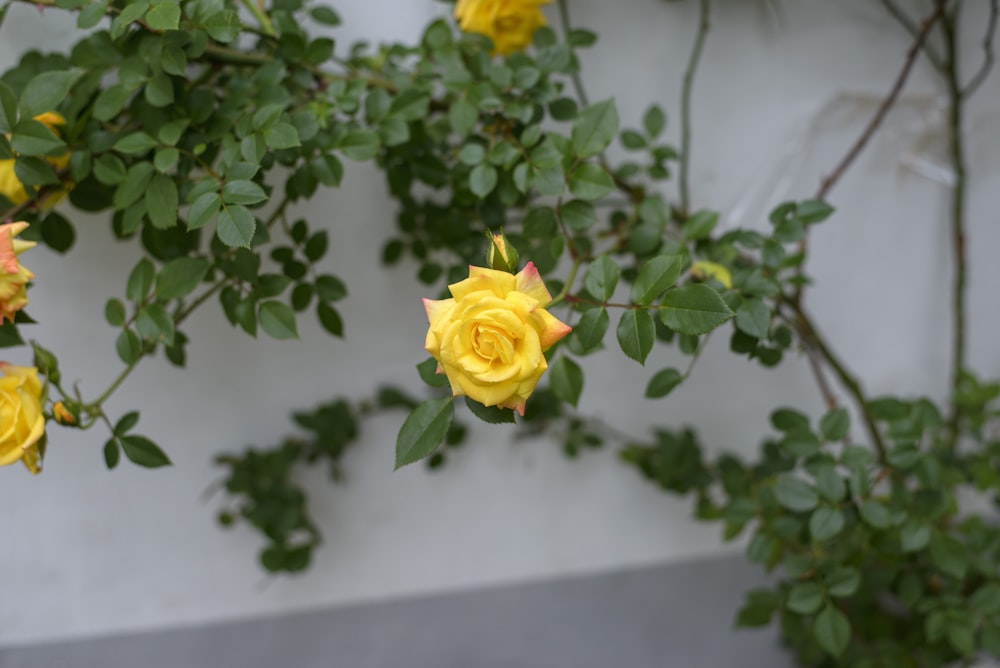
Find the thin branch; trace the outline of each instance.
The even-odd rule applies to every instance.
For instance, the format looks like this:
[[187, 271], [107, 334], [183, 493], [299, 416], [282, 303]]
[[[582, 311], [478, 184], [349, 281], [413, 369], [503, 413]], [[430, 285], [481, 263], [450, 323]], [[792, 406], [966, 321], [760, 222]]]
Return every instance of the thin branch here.
[[710, 0], [699, 0], [699, 25], [688, 63], [683, 76], [681, 103], [681, 148], [679, 160], [679, 192], [681, 211], [685, 218], [689, 213], [690, 199], [689, 172], [691, 159], [691, 100], [694, 81], [697, 70], [710, 25]]
[[[908, 33], [915, 39], [920, 35], [921, 27], [893, 0], [880, 0], [883, 5], [887, 10]], [[922, 47], [927, 58], [936, 69], [942, 72], [945, 70], [945, 64], [943, 59], [934, 47], [929, 43], [925, 42]]]
[[984, 53], [984, 59], [980, 68], [961, 91], [961, 97], [966, 98], [971, 97], [986, 79], [994, 64], [994, 49], [993, 44], [1000, 12], [1000, 0], [991, 0], [989, 17], [982, 45]]
[[965, 224], [965, 210], [967, 186], [965, 157], [963, 139], [963, 93], [960, 82], [958, 34], [958, 14], [957, 9], [954, 16], [945, 16], [942, 24], [947, 50], [947, 76], [950, 103], [949, 114], [950, 158], [955, 177], [952, 190], [951, 211], [951, 232], [954, 263], [954, 273], [952, 297], [953, 332], [952, 347], [952, 374], [951, 385], [953, 402], [949, 424], [950, 429], [949, 443], [952, 448], [958, 441], [960, 416], [956, 401], [965, 369], [967, 337], [966, 333], [967, 313], [966, 298], [967, 270]]
[[[582, 106], [589, 106], [588, 96], [579, 73], [579, 69], [577, 66], [570, 75], [578, 98]], [[565, 39], [567, 39], [572, 30], [568, 4], [568, 0], [559, 0], [558, 5], [559, 13]]]
[[923, 20], [913, 43], [907, 53], [903, 67], [897, 76], [895, 82], [864, 130], [845, 156], [830, 174], [824, 178], [814, 198], [821, 200], [826, 199], [829, 193], [865, 147], [899, 97], [914, 65], [920, 50], [934, 25], [942, 18], [947, 2], [940, 2], [933, 13]]

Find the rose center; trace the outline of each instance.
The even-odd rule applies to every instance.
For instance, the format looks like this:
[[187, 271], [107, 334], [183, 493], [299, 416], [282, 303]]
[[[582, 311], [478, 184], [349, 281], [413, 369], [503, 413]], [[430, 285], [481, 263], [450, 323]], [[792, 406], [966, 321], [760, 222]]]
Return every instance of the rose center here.
[[493, 362], [498, 361], [504, 364], [510, 364], [514, 357], [514, 344], [506, 332], [496, 327], [480, 323], [475, 326], [472, 338], [473, 349], [483, 359]]
[[500, 33], [517, 31], [521, 25], [523, 20], [521, 16], [514, 15], [502, 16], [495, 19], [494, 26], [495, 30]]

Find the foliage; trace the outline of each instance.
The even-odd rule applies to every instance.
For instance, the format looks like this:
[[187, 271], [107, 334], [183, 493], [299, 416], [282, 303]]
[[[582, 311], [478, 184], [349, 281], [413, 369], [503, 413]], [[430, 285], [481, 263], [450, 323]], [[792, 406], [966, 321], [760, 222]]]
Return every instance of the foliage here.
[[[339, 338], [345, 327], [337, 307], [349, 287], [323, 264], [330, 243], [344, 243], [347, 234], [315, 221], [289, 219], [288, 205], [340, 184], [347, 162], [374, 162], [399, 206], [395, 231], [380, 250], [385, 266], [415, 259], [418, 281], [435, 288], [464, 279], [485, 251], [513, 274], [519, 259], [533, 262], [555, 296], [542, 309], [559, 309], [574, 330], [546, 353], [547, 384], [533, 393], [521, 419], [508, 408], [456, 401], [432, 359], [416, 365], [428, 393], [417, 399], [390, 387], [368, 402], [344, 398], [293, 417], [306, 436], [289, 437], [274, 447], [218, 457], [228, 502], [221, 523], [247, 522], [266, 538], [260, 561], [269, 572], [302, 572], [322, 539], [296, 475], [299, 466], [326, 462], [336, 479], [344, 450], [359, 438], [361, 421], [373, 408], [406, 410], [396, 448], [396, 467], [423, 459], [434, 469], [445, 462], [445, 448], [463, 443], [462, 405], [478, 419], [529, 435], [554, 434], [572, 456], [622, 436], [574, 412], [584, 389], [601, 383], [587, 376], [586, 356], [609, 345], [650, 371], [646, 397], [666, 401], [691, 376], [710, 333], [722, 330], [733, 354], [772, 368], [794, 351], [808, 355], [830, 410], [817, 421], [787, 408], [771, 414], [775, 431], [752, 463], [727, 455], [706, 456], [693, 429], [662, 426], [650, 444], [627, 439], [621, 458], [667, 492], [694, 496], [698, 520], [721, 522], [727, 540], [749, 532], [747, 557], [779, 573], [772, 588], [751, 592], [736, 623], [756, 627], [777, 619], [804, 666], [941, 666], [982, 653], [1000, 656], [1000, 534], [989, 518], [969, 511], [964, 496], [973, 491], [996, 503], [1000, 443], [991, 436], [1000, 386], [977, 379], [965, 364], [963, 104], [988, 75], [993, 51], [980, 71], [962, 81], [954, 55], [959, 2], [939, 2], [923, 22], [903, 21], [915, 40], [898, 81], [863, 135], [817, 193], [775, 207], [767, 231], [718, 230], [719, 211], [689, 207], [690, 96], [708, 28], [709, 0], [698, 0], [702, 17], [684, 79], [679, 150], [664, 138], [668, 115], [655, 103], [624, 128], [614, 99], [590, 103], [582, 87], [577, 51], [593, 44], [597, 35], [569, 26], [566, 0], [559, 0], [564, 29], [539, 28], [530, 49], [498, 58], [488, 37], [460, 33], [449, 19], [432, 22], [416, 44], [342, 46], [306, 28], [340, 23], [333, 8], [291, 0], [256, 3], [246, 0], [45, 0], [41, 6], [74, 12], [83, 37], [65, 53], [29, 52], [0, 79], [0, 153], [30, 196], [27, 202], [0, 200], [0, 218], [31, 223], [22, 236], [64, 253], [76, 237], [71, 214], [50, 208], [63, 191], [77, 211], [104, 212], [118, 242], [140, 248], [143, 255], [103, 311], [123, 367], [106, 391], [91, 397], [63, 387], [57, 354], [31, 341], [35, 365], [46, 381], [45, 416], [65, 428], [88, 429], [101, 421], [111, 433], [103, 454], [110, 469], [124, 456], [141, 467], [168, 466], [169, 456], [148, 437], [135, 434], [138, 410], [112, 421], [103, 405], [142, 360], [161, 352], [174, 365], [185, 366], [186, 321], [199, 307], [217, 303], [232, 326], [252, 336], [295, 339], [301, 315], [311, 310], [327, 333]], [[812, 322], [804, 305], [809, 230], [835, 214], [826, 196], [880, 123], [921, 51], [949, 85], [955, 186], [952, 225], [956, 251], [954, 377], [949, 405], [898, 397], [871, 398]], [[22, 310], [0, 328], [0, 347], [21, 348], [31, 318]], [[686, 369], [662, 368], [657, 359], [670, 346], [691, 359]], [[830, 372], [854, 406], [858, 429], [825, 378]], [[52, 111], [66, 123], [53, 129], [34, 118]], [[948, 55], [927, 41], [930, 30], [939, 31]], [[614, 163], [609, 148], [617, 142], [627, 159]], [[679, 171], [677, 198], [667, 183]], [[851, 441], [862, 430], [867, 444]]]

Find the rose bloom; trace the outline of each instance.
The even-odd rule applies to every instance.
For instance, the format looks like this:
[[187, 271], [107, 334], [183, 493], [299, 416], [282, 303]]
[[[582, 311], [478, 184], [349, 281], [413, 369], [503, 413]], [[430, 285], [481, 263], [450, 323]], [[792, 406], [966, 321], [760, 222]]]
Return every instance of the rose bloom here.
[[453, 298], [438, 301], [425, 299], [424, 303], [430, 325], [424, 347], [439, 363], [438, 372], [446, 375], [455, 396], [464, 395], [487, 406], [512, 408], [523, 416], [526, 402], [547, 367], [543, 353], [572, 329], [542, 308], [552, 299], [535, 267], [530, 261], [521, 272], [515, 275], [503, 271], [471, 266], [469, 278], [449, 286]]
[[[0, 160], [0, 194], [14, 205], [21, 205], [29, 200], [29, 196], [24, 186], [14, 172], [15, 159]], [[59, 114], [55, 112], [47, 112], [34, 117], [34, 120], [39, 121], [55, 134], [55, 127], [65, 125], [65, 119]], [[68, 188], [61, 188], [46, 196], [41, 203], [42, 208], [50, 208], [60, 201], [68, 192]], [[48, 156], [44, 159], [57, 171], [63, 169], [69, 161], [71, 155], [67, 152], [57, 157]]]
[[16, 312], [23, 308], [28, 302], [26, 284], [35, 276], [19, 262], [18, 256], [21, 252], [35, 246], [35, 242], [22, 241], [14, 238], [21, 232], [29, 226], [27, 222], [17, 222], [0, 225], [0, 324], [6, 319], [13, 322]]
[[32, 473], [38, 473], [40, 469], [40, 456], [38, 445], [44, 433], [44, 419], [41, 402], [42, 387], [36, 368], [30, 367], [21, 367], [0, 362], [0, 427], [0, 466], [8, 465], [21, 460]]
[[540, 27], [546, 25], [545, 18], [539, 6], [547, 4], [552, 0], [458, 0], [455, 9], [455, 16], [462, 30], [487, 36], [492, 40], [497, 54], [506, 55], [525, 49], [531, 42], [534, 32]]

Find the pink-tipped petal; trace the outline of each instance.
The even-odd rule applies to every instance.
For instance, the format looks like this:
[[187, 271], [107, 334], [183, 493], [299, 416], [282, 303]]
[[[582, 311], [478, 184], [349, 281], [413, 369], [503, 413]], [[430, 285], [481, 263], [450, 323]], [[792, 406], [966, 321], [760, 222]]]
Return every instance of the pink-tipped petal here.
[[422, 300], [429, 323], [433, 324], [436, 318], [445, 310], [453, 306], [454, 300], [450, 299], [440, 300], [432, 300], [424, 297]]
[[528, 262], [526, 265], [515, 277], [516, 290], [526, 294], [537, 300], [543, 305], [552, 300], [551, 296], [546, 288], [542, 279], [538, 271], [533, 262]]

